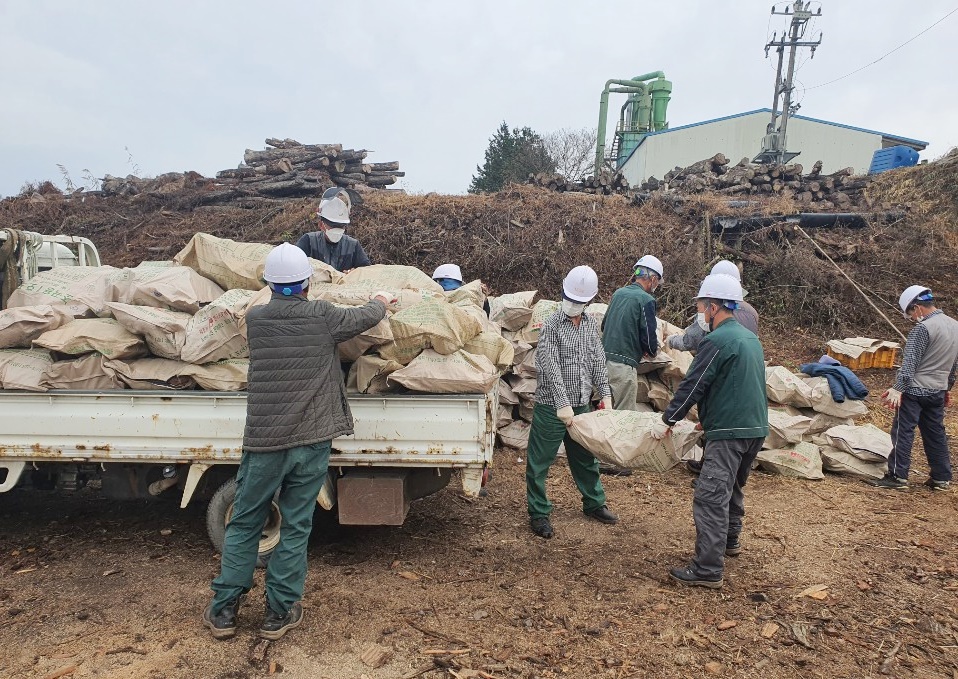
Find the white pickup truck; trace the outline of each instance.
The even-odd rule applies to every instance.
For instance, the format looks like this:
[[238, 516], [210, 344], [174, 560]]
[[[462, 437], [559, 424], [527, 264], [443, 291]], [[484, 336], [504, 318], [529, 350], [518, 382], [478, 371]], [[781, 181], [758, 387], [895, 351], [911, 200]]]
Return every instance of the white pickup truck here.
[[[32, 392], [0, 390], [0, 494], [20, 485], [47, 490], [75, 491], [91, 481], [98, 481], [105, 496], [117, 499], [147, 498], [181, 492], [180, 506], [185, 508], [198, 493], [210, 498], [206, 526], [216, 548], [221, 547], [235, 492], [235, 467], [240, 462], [247, 394], [240, 392], [118, 390], [89, 392], [73, 391]], [[492, 461], [498, 400], [495, 388], [490, 393], [471, 395], [351, 395], [348, 400], [355, 420], [354, 435], [333, 440], [329, 476], [317, 502], [328, 510], [338, 506], [339, 522], [357, 525], [401, 525], [412, 500], [434, 493], [448, 484], [454, 470], [458, 470], [464, 494], [475, 497], [480, 491]], [[25, 239], [34, 244], [20, 263], [22, 281], [53, 263], [36, 255], [54, 250], [61, 265], [100, 262], [94, 246], [88, 240], [65, 237], [36, 237]], [[281, 520], [276, 504], [263, 532], [259, 553], [265, 558], [278, 543]], [[40, 238], [50, 246], [35, 246]], [[58, 249], [69, 249], [73, 257]]]

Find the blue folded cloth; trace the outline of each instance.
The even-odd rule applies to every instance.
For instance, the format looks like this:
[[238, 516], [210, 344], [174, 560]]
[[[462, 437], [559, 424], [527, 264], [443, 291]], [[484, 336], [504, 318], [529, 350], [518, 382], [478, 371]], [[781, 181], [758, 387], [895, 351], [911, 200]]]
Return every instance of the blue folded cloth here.
[[849, 368], [840, 365], [836, 366], [819, 362], [801, 365], [799, 369], [802, 373], [815, 377], [825, 377], [827, 381], [834, 401], [840, 403], [846, 400], [864, 400], [868, 395], [868, 390], [865, 386]]

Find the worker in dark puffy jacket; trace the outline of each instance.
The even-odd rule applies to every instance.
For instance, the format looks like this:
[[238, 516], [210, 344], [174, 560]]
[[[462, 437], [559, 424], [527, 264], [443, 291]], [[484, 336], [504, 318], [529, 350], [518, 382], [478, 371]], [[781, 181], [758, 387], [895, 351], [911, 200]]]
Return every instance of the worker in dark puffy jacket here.
[[[708, 331], [707, 326], [698, 313], [696, 320], [685, 329], [684, 334], [670, 336], [667, 341], [669, 347], [677, 350], [695, 352]], [[733, 312], [734, 318], [738, 323], [758, 336], [759, 314], [753, 306], [743, 300]], [[739, 268], [732, 262], [725, 259], [716, 263], [710, 271], [710, 275], [722, 274], [731, 276], [741, 283], [741, 274]]]
[[351, 201], [344, 189], [334, 187], [324, 192], [317, 215], [319, 222], [319, 230], [305, 234], [298, 240], [297, 245], [307, 256], [325, 263], [344, 273], [356, 268], [371, 265], [370, 260], [358, 240], [345, 234], [346, 228], [350, 221]]
[[273, 250], [266, 259], [264, 277], [274, 292], [268, 304], [252, 308], [246, 316], [250, 354], [247, 415], [232, 516], [226, 529], [220, 575], [211, 583], [215, 595], [203, 615], [203, 621], [217, 640], [234, 636], [239, 606], [252, 585], [261, 533], [276, 492], [283, 521], [280, 540], [269, 562], [265, 577], [266, 615], [259, 635], [273, 641], [300, 624], [303, 614], [301, 602], [307, 567], [306, 548], [317, 498], [326, 478], [332, 439], [354, 433], [336, 346], [378, 324], [385, 316], [389, 293], [379, 293], [361, 308], [341, 308], [324, 301], [308, 301], [305, 294], [312, 268], [304, 252], [286, 242]]

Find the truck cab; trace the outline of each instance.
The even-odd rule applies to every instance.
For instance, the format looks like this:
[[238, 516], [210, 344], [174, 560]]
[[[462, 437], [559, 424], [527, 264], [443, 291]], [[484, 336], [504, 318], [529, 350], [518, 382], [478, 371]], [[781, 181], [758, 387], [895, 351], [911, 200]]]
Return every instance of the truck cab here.
[[[34, 232], [11, 229], [0, 229], [0, 273], [12, 264], [16, 271], [16, 283], [13, 288], [29, 280], [41, 272], [62, 266], [101, 266], [100, 254], [96, 247], [89, 239], [77, 236], [57, 235], [44, 235]], [[12, 251], [8, 251], [8, 243], [12, 238], [15, 242]], [[4, 290], [1, 298], [5, 298], [12, 290]], [[0, 277], [0, 286], [4, 285], [5, 277]]]

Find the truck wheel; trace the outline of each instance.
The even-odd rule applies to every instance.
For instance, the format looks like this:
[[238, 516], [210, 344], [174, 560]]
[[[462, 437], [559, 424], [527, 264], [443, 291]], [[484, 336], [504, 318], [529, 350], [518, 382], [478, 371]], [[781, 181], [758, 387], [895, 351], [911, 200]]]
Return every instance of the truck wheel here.
[[[233, 505], [236, 493], [236, 478], [231, 478], [222, 485], [213, 496], [208, 504], [206, 520], [208, 535], [216, 550], [222, 553], [225, 539], [226, 526], [232, 515]], [[275, 496], [271, 504], [271, 511], [263, 528], [258, 550], [257, 567], [265, 568], [273, 551], [279, 543], [280, 537], [280, 530], [282, 519]]]

